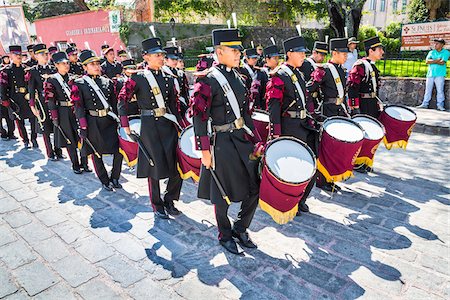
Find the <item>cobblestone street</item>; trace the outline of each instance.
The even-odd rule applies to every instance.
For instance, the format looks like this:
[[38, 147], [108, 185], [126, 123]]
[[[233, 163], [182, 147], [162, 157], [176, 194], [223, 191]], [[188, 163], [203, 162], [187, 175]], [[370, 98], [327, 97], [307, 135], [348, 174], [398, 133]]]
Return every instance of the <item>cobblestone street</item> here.
[[[170, 220], [155, 219], [149, 201], [146, 180], [136, 179], [134, 173], [124, 166], [121, 181], [125, 189], [114, 192], [103, 192], [94, 173], [78, 175], [73, 174], [68, 160], [56, 162], [47, 161], [42, 150], [24, 150], [21, 142], [0, 142], [0, 298], [15, 299], [146, 299], [352, 299], [360, 297], [367, 299], [449, 299], [450, 287], [450, 229], [449, 137], [414, 132], [406, 151], [396, 149], [388, 152], [381, 144], [375, 158], [375, 173], [364, 175], [357, 173], [355, 177], [341, 185], [344, 190], [332, 196], [315, 188], [308, 203], [312, 211], [285, 225], [278, 225], [259, 208], [250, 227], [250, 234], [259, 247], [240, 257], [225, 253], [218, 243], [213, 208], [208, 202], [196, 198], [196, 185], [189, 181], [184, 181], [181, 200], [176, 205], [184, 214]], [[232, 206], [232, 216], [236, 215], [236, 205]]]

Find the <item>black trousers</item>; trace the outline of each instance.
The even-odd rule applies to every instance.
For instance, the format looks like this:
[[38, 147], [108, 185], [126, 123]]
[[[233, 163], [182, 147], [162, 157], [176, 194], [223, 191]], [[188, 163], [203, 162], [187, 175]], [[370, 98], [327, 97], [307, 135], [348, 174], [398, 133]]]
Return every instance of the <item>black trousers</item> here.
[[[219, 201], [215, 204], [214, 203], [215, 214], [219, 232], [219, 240], [226, 241], [232, 239], [232, 229], [240, 233], [245, 232], [250, 225], [255, 213], [258, 204], [259, 196], [259, 192], [255, 192], [257, 193], [252, 193], [249, 197], [241, 202], [241, 206], [236, 219], [232, 227], [228, 216], [228, 212], [229, 206], [225, 200]], [[211, 197], [214, 197], [214, 199], [222, 198], [221, 194], [217, 188], [213, 188], [211, 191]]]
[[81, 156], [81, 164], [78, 156], [77, 147], [76, 145], [68, 145], [66, 148], [67, 151], [70, 159], [72, 163], [72, 169], [78, 169], [81, 167], [79, 166], [84, 166], [88, 164], [87, 157], [85, 156]]
[[121, 153], [117, 151], [113, 156], [113, 164], [111, 174], [109, 177], [101, 156], [99, 159], [95, 154], [92, 154], [92, 158], [94, 166], [95, 171], [97, 176], [100, 180], [102, 184], [108, 184], [110, 181], [110, 179], [119, 179], [121, 172], [121, 168], [123, 157]]
[[[1, 133], [1, 137], [5, 138], [8, 137], [12, 137], [14, 134], [15, 126], [14, 122], [9, 116], [8, 108], [0, 105], [0, 121]], [[6, 131], [3, 127], [2, 119], [5, 119], [7, 128]]]
[[[19, 133], [24, 143], [26, 143], [30, 141], [25, 125], [25, 120], [23, 119], [19, 120], [16, 120], [17, 128], [18, 126]], [[36, 141], [37, 137], [37, 129], [35, 117], [33, 117], [28, 119], [30, 123], [31, 131], [31, 141]]]
[[158, 211], [162, 212], [164, 210], [164, 206], [171, 206], [174, 200], [179, 200], [181, 190], [183, 182], [178, 172], [173, 176], [169, 178], [166, 193], [164, 197], [164, 202], [161, 198], [161, 193], [160, 189], [159, 180], [148, 177], [148, 183], [150, 198], [151, 203], [154, 211]]
[[42, 134], [44, 142], [46, 149], [47, 157], [50, 158], [54, 156], [55, 155], [60, 155], [62, 154], [62, 150], [61, 148], [57, 148], [53, 146], [50, 136], [52, 134], [44, 131], [44, 133]]

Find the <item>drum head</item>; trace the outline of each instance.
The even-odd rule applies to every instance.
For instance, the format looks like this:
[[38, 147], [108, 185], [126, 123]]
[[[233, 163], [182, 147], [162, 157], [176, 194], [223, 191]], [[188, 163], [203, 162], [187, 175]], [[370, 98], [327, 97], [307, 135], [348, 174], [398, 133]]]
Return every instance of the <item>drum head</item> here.
[[291, 183], [301, 183], [306, 181], [314, 175], [316, 168], [315, 158], [309, 148], [298, 140], [291, 138], [278, 138], [270, 143], [265, 153], [265, 162], [271, 173], [284, 182]]
[[384, 134], [384, 129], [382, 125], [376, 120], [372, 118], [364, 116], [356, 116], [351, 119], [356, 122], [363, 128], [364, 132], [364, 138], [371, 140], [378, 140], [383, 138]]
[[183, 131], [180, 136], [179, 141], [179, 146], [182, 152], [188, 156], [192, 158], [199, 159], [201, 159], [202, 155], [201, 151], [196, 150], [195, 135], [193, 126], [187, 126]]
[[405, 107], [393, 105], [389, 106], [386, 106], [384, 110], [388, 115], [397, 120], [404, 121], [412, 121], [416, 120], [416, 114], [411, 110]]
[[[135, 131], [136, 133], [140, 134], [141, 128], [141, 120], [139, 119], [131, 119], [133, 120], [129, 120], [129, 126], [131, 131]], [[121, 127], [120, 126], [119, 132], [119, 136], [123, 139], [130, 142], [134, 142], [125, 132], [125, 130]]]
[[266, 123], [269, 123], [270, 121], [269, 113], [268, 113], [264, 111], [261, 111], [257, 110], [259, 111], [254, 111], [252, 115], [252, 119], [258, 121]]
[[361, 141], [364, 137], [364, 133], [362, 129], [354, 122], [349, 119], [336, 117], [326, 119], [323, 125], [323, 129], [331, 136], [336, 139], [340, 141], [348, 142], [353, 143]]

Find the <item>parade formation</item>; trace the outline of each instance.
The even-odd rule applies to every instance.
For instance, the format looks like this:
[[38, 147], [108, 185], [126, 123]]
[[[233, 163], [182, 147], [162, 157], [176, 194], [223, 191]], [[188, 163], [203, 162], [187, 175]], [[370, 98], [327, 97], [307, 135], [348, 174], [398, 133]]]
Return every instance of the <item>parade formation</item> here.
[[[150, 201], [155, 217], [169, 219], [182, 213], [176, 206], [184, 180], [198, 181], [198, 198], [211, 200], [217, 223], [219, 244], [233, 254], [243, 253], [240, 247], [257, 248], [247, 231], [258, 206], [281, 225], [309, 211], [307, 200], [314, 186], [332, 194], [342, 189], [338, 183], [354, 176], [353, 171], [361, 173], [373, 172], [373, 159], [382, 140], [387, 149], [405, 148], [416, 120], [416, 114], [405, 106], [385, 104], [379, 97], [380, 75], [375, 63], [383, 57], [384, 49], [377, 35], [363, 41], [366, 57], [357, 60], [349, 70], [343, 69], [349, 52], [347, 37], [315, 42], [311, 52], [301, 34], [282, 41], [282, 49], [278, 48], [273, 37], [265, 45], [244, 49], [237, 27], [212, 30], [213, 52], [201, 56], [194, 74], [195, 84], [190, 88], [183, 66], [183, 52], [173, 38], [167, 46], [156, 34], [142, 41], [142, 63], [138, 65], [126, 50], [114, 49], [105, 43], [101, 48], [102, 58], [86, 42], [83, 50], [72, 43], [61, 49], [41, 43], [30, 45], [25, 50], [16, 45], [9, 46], [9, 56], [3, 57], [0, 78], [1, 117], [6, 120], [7, 130], [2, 133], [2, 140], [17, 139], [14, 133], [16, 125], [25, 148], [38, 148], [37, 137], [41, 134], [49, 161], [65, 159], [62, 148], [66, 148], [75, 175], [90, 172], [88, 157], [92, 159], [93, 167], [103, 189], [112, 192], [123, 187], [119, 180], [124, 161], [135, 170], [137, 178], [147, 178]], [[232, 224], [228, 215], [230, 204], [241, 202], [237, 217]], [[113, 155], [112, 170], [108, 174], [102, 156]], [[160, 191], [160, 180], [168, 179], [166, 191]]]

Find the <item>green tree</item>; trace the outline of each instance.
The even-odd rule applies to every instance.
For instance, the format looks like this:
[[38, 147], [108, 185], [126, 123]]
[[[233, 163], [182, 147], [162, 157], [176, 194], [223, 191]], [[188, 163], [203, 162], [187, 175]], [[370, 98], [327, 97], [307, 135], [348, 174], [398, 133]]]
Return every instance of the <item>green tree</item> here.
[[349, 36], [357, 36], [362, 17], [362, 10], [366, 0], [326, 0], [327, 9], [330, 20], [330, 25], [334, 32], [336, 36], [341, 37], [345, 36], [344, 28], [347, 27], [347, 31]]
[[429, 20], [429, 12], [423, 0], [411, 0], [408, 5], [407, 8], [407, 16], [408, 22], [413, 23], [424, 22], [428, 20]]

